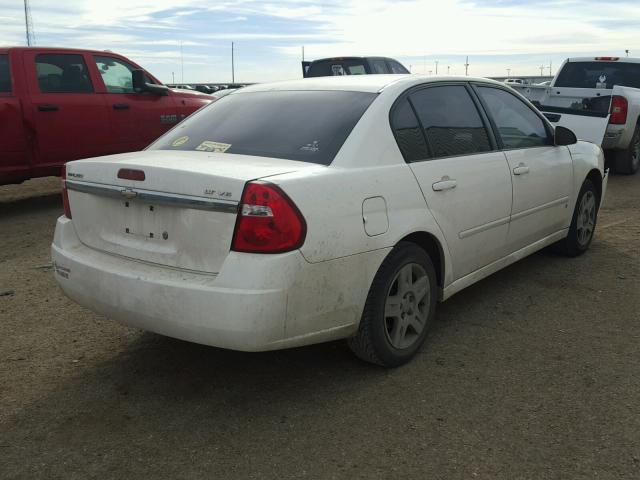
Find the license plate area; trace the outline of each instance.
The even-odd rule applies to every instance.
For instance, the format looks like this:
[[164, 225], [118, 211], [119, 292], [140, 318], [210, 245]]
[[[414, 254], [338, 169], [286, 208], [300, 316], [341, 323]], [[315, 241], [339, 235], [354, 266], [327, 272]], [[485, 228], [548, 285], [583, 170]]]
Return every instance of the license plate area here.
[[[126, 235], [134, 238], [147, 239], [151, 239], [163, 241], [169, 240], [169, 232], [166, 223], [166, 214], [170, 212], [163, 212], [163, 207], [149, 203], [132, 200], [126, 200], [121, 203], [121, 212], [123, 216], [123, 231]], [[164, 206], [164, 210], [169, 209]]]

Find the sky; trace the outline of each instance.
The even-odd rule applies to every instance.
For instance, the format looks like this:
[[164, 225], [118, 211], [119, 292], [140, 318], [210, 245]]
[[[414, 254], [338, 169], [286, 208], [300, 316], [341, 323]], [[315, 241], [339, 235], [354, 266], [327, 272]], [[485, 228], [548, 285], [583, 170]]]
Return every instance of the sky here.
[[[331, 56], [362, 55], [390, 56], [399, 60], [414, 73], [462, 75], [465, 71], [465, 59], [469, 55], [469, 76], [511, 76], [538, 75], [555, 71], [564, 59], [571, 56], [625, 55], [625, 48], [630, 50], [630, 56], [640, 56], [640, 0], [400, 0], [346, 0], [320, 3], [304, 0], [260, 1], [250, 0], [29, 0], [36, 45], [110, 50], [127, 56], [167, 83], [231, 82], [231, 41], [235, 52], [235, 81], [240, 82], [260, 82], [301, 78], [302, 46], [307, 60]], [[25, 45], [24, 7], [22, 0], [0, 0], [0, 45]]]

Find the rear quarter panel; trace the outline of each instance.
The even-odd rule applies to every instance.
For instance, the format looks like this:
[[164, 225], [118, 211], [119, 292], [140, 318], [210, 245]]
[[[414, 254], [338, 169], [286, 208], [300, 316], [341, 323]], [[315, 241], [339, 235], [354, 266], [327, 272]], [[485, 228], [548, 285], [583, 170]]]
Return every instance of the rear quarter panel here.
[[[579, 192], [589, 172], [595, 169], [600, 173], [601, 178], [604, 178], [604, 155], [602, 150], [599, 146], [589, 142], [580, 141], [575, 144], [568, 147], [572, 158], [573, 168], [573, 186], [572, 190], [573, 200], [569, 205], [575, 205]], [[573, 209], [570, 213], [572, 215]]]

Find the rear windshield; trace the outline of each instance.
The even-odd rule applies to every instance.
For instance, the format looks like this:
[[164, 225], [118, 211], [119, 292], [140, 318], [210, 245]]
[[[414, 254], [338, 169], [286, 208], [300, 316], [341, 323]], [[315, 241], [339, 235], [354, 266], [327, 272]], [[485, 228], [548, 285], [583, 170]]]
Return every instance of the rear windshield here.
[[150, 150], [186, 150], [210, 152], [220, 152], [280, 158], [327, 165], [331, 163], [353, 128], [377, 95], [373, 93], [338, 91], [270, 91], [266, 92], [240, 92], [223, 97], [190, 117], [150, 146]]
[[0, 54], [0, 93], [4, 93], [11, 92], [11, 80], [9, 68], [8, 54]]
[[311, 77], [336, 76], [347, 75], [363, 75], [367, 73], [364, 59], [336, 59], [334, 60], [325, 60], [313, 62], [310, 66], [306, 76]]
[[610, 89], [616, 85], [640, 88], [640, 64], [630, 63], [621, 63], [609, 61], [596, 61], [592, 62], [567, 62], [559, 74], [555, 84], [556, 87], [584, 88], [599, 88]]

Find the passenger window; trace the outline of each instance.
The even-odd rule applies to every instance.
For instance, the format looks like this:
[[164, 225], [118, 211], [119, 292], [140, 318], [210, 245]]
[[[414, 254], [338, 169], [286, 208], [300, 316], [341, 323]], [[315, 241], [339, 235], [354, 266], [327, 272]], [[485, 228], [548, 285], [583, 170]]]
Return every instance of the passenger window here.
[[551, 144], [551, 140], [543, 122], [525, 103], [514, 95], [501, 89], [488, 87], [478, 87], [478, 91], [495, 123], [505, 149], [513, 149], [537, 147]]
[[419, 161], [429, 158], [428, 149], [423, 135], [420, 129], [419, 123], [408, 100], [405, 98], [394, 108], [391, 121], [396, 140], [405, 160], [409, 162]]
[[351, 65], [347, 67], [350, 75], [366, 75], [365, 66], [361, 64], [359, 65]]
[[88, 93], [93, 92], [92, 84], [82, 55], [74, 54], [40, 54], [36, 56], [36, 71], [41, 93]]
[[11, 80], [9, 65], [8, 55], [4, 54], [0, 56], [0, 93], [9, 93], [12, 91]]
[[426, 88], [410, 95], [410, 100], [414, 106], [423, 128], [428, 145], [433, 157], [442, 157], [473, 154], [490, 151], [491, 147], [488, 135], [477, 109], [464, 86], [443, 86]]
[[373, 75], [374, 74], [386, 74], [390, 72], [388, 72], [386, 64], [384, 60], [371, 60], [371, 66]]
[[131, 70], [132, 72], [133, 67], [113, 57], [93, 56], [108, 93], [134, 93]]
[[390, 60], [389, 62], [388, 60], [389, 67], [392, 74], [406, 74], [410, 73], [407, 69], [396, 61]]

